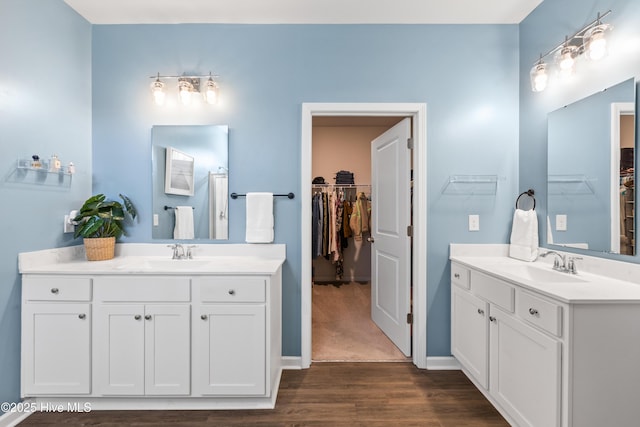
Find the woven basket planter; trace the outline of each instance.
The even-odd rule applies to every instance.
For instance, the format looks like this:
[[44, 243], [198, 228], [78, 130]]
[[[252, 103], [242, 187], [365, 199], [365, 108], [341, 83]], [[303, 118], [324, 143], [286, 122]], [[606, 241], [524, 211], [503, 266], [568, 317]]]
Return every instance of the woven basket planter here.
[[87, 238], [83, 239], [87, 260], [92, 261], [108, 260], [114, 258], [115, 250], [115, 237], [106, 237], [104, 238]]

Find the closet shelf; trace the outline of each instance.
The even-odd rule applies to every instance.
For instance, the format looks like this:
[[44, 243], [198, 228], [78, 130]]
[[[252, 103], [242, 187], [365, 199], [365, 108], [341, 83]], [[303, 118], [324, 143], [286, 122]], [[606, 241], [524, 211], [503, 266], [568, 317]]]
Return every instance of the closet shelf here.
[[594, 194], [594, 190], [589, 178], [585, 175], [548, 175], [548, 193], [551, 195], [585, 195]]
[[442, 191], [443, 194], [454, 195], [495, 195], [497, 190], [498, 175], [450, 175]]

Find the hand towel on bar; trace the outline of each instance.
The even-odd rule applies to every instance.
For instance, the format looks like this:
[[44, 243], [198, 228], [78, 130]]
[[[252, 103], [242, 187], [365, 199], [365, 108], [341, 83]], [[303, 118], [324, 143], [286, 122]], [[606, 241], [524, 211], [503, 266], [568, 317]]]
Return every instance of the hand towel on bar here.
[[174, 208], [175, 216], [174, 239], [194, 239], [194, 228], [193, 207], [189, 206], [178, 206]]
[[516, 209], [514, 214], [511, 235], [509, 253], [510, 257], [526, 261], [534, 261], [538, 255], [538, 226], [536, 212], [533, 210], [526, 210]]
[[269, 243], [273, 242], [274, 236], [273, 195], [273, 193], [261, 193], [255, 192], [246, 194], [246, 243]]

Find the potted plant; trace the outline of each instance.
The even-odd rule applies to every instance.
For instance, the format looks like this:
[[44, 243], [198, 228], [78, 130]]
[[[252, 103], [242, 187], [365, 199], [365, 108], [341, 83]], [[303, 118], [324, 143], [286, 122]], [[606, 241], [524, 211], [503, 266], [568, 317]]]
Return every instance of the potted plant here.
[[130, 199], [119, 193], [122, 203], [116, 200], [107, 200], [105, 194], [96, 194], [85, 201], [77, 216], [73, 219], [77, 224], [75, 229], [74, 238], [83, 237], [87, 259], [91, 261], [113, 259], [115, 252], [115, 242], [121, 235], [126, 235], [124, 226], [127, 215], [133, 219], [137, 217], [137, 211]]

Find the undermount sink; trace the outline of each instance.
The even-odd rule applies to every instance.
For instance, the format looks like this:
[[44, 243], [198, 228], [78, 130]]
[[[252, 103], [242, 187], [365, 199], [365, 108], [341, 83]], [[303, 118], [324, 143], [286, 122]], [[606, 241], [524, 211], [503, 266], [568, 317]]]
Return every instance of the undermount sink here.
[[531, 265], [510, 265], [506, 266], [501, 266], [497, 268], [499, 270], [510, 275], [517, 276], [529, 281], [551, 283], [566, 283], [587, 282], [578, 276], [568, 273], [552, 270], [550, 266], [540, 267], [535, 267]]
[[138, 262], [132, 263], [127, 263], [117, 267], [118, 270], [135, 271], [147, 271], [151, 270], [168, 271], [189, 271], [196, 270], [205, 266], [210, 263], [210, 260], [205, 260], [158, 258], [160, 259], [143, 259]]

